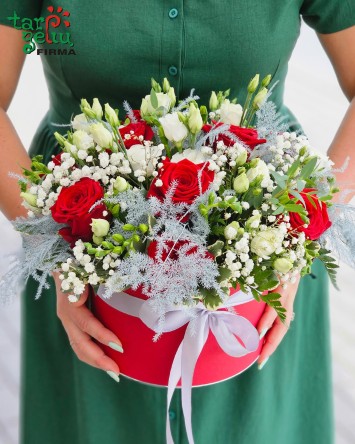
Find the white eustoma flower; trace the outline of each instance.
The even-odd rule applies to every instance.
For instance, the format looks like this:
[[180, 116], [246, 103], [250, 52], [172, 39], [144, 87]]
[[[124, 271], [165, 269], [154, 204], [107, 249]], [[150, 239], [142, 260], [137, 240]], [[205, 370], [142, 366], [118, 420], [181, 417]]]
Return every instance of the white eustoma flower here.
[[162, 155], [164, 145], [152, 146], [145, 146], [137, 144], [138, 145], [132, 145], [127, 151], [127, 156], [133, 171], [142, 170], [146, 172], [147, 176], [151, 176], [154, 170], [157, 163], [157, 159]]
[[[141, 112], [142, 116], [148, 114], [155, 114], [156, 109], [152, 106], [151, 100], [151, 96], [150, 95], [146, 95], [142, 100], [141, 107]], [[168, 94], [164, 93], [156, 93], [156, 95], [158, 103], [158, 108], [163, 107], [167, 112], [170, 108], [171, 104], [171, 99]]]
[[89, 130], [89, 125], [86, 117], [84, 113], [78, 115], [76, 115], [71, 123], [74, 130], [80, 130], [88, 132]]
[[164, 117], [161, 117], [159, 120], [163, 128], [166, 138], [170, 141], [177, 143], [181, 142], [188, 136], [188, 131], [185, 125], [180, 121], [177, 113], [171, 113], [173, 114], [168, 114]]
[[94, 141], [93, 137], [89, 135], [86, 131], [80, 130], [74, 132], [73, 137], [73, 143], [79, 150], [83, 150], [85, 151], [94, 146]]
[[272, 254], [282, 245], [283, 237], [282, 233], [277, 228], [272, 228], [264, 231], [260, 232], [252, 239], [251, 244], [251, 251], [256, 254], [260, 257], [265, 259], [269, 258], [271, 254]]
[[260, 159], [256, 159], [257, 161], [256, 165], [252, 168], [249, 169], [246, 174], [249, 181], [250, 182], [252, 182], [256, 177], [261, 176], [262, 176], [263, 180], [261, 185], [263, 186], [267, 186], [270, 179], [269, 169], [268, 168], [265, 162]]
[[104, 219], [94, 219], [93, 217], [91, 225], [93, 234], [99, 237], [103, 237], [107, 235], [109, 231], [110, 227], [110, 225], [108, 221]]
[[232, 103], [227, 99], [225, 99], [221, 106], [220, 111], [220, 121], [226, 124], [236, 125], [240, 125], [243, 109], [241, 105]]
[[113, 137], [109, 130], [106, 129], [102, 123], [96, 123], [98, 124], [94, 124], [90, 125], [90, 132], [95, 142], [100, 146], [104, 148], [107, 148], [111, 146], [113, 141]]

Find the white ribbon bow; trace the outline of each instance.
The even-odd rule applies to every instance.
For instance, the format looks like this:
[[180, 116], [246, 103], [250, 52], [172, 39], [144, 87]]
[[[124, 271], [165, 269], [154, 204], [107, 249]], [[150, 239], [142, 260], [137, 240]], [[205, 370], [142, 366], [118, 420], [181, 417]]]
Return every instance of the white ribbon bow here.
[[[171, 332], [188, 323], [184, 337], [175, 355], [169, 377], [167, 397], [166, 436], [167, 444], [174, 444], [171, 432], [169, 416], [169, 407], [176, 387], [181, 378], [182, 406], [189, 444], [194, 444], [191, 416], [191, 391], [194, 372], [197, 361], [206, 342], [210, 330], [214, 335], [219, 345], [226, 354], [235, 357], [241, 357], [256, 350], [259, 344], [259, 335], [255, 327], [245, 318], [234, 313], [222, 310], [210, 311], [200, 302], [197, 306], [187, 311], [186, 308], [173, 307], [165, 313], [163, 332]], [[148, 301], [123, 293], [113, 293], [111, 300], [105, 300], [109, 305], [126, 314], [140, 318], [147, 326], [158, 333], [159, 316]], [[237, 291], [221, 308], [231, 307], [252, 300], [252, 296]], [[104, 287], [99, 287], [98, 295], [103, 299]], [[242, 341], [243, 345], [238, 339]]]

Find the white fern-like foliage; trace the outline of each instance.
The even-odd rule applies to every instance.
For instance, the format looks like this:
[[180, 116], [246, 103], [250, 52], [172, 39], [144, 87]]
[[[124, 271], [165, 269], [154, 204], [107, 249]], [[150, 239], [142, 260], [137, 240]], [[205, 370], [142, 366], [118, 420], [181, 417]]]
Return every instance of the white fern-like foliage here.
[[21, 232], [22, 242], [22, 251], [20, 255], [9, 256], [9, 266], [7, 271], [0, 281], [0, 304], [6, 304], [13, 300], [20, 292], [25, 282], [31, 277], [38, 282], [37, 292], [34, 298], [39, 299], [43, 289], [49, 289], [48, 279], [51, 275], [51, 272], [61, 263], [66, 261], [71, 255], [69, 248], [69, 244], [58, 235], [58, 231], [62, 226], [54, 221], [49, 217], [37, 217], [29, 219], [19, 218], [14, 221], [13, 224], [16, 230]]
[[128, 101], [125, 100], [123, 103], [123, 106], [129, 119], [130, 119], [131, 123], [137, 123], [137, 120], [134, 113], [132, 108]]
[[355, 269], [355, 207], [350, 205], [336, 203], [328, 211], [330, 219], [332, 222], [332, 226], [321, 236], [320, 241], [324, 247], [333, 253], [331, 254], [351, 267]]

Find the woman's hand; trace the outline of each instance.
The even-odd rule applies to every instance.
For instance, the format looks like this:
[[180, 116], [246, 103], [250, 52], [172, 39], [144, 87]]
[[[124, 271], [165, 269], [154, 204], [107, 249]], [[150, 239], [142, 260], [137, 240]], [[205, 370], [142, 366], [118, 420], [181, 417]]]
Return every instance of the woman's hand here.
[[101, 343], [109, 346], [119, 352], [123, 352], [122, 344], [116, 335], [102, 325], [95, 317], [85, 304], [89, 294], [89, 289], [87, 285], [85, 292], [80, 298], [78, 302], [70, 303], [66, 294], [61, 291], [60, 281], [58, 273], [52, 273], [56, 284], [57, 302], [57, 314], [63, 325], [69, 339], [70, 344], [75, 353], [80, 360], [90, 365], [106, 371], [110, 376], [118, 382], [119, 378], [118, 376], [120, 371], [118, 365], [110, 358], [103, 351], [93, 340], [94, 339]]
[[261, 370], [266, 363], [268, 359], [277, 348], [287, 332], [294, 315], [293, 307], [299, 283], [299, 279], [294, 283], [289, 283], [285, 289], [281, 285], [274, 290], [277, 293], [281, 294], [280, 302], [286, 310], [286, 319], [283, 323], [277, 315], [275, 310], [269, 306], [267, 306], [258, 324], [258, 330], [261, 338], [265, 337], [265, 339], [261, 353], [258, 360], [259, 369]]

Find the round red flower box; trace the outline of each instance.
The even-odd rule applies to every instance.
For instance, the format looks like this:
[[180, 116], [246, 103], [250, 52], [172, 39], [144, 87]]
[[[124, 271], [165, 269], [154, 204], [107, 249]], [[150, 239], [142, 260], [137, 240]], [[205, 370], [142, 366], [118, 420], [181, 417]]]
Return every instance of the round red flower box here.
[[[126, 314], [113, 307], [115, 294], [108, 300], [96, 295], [92, 299], [92, 309], [95, 315], [105, 326], [116, 334], [123, 344], [124, 353], [120, 353], [107, 346], [100, 344], [107, 355], [117, 362], [121, 374], [127, 377], [144, 383], [167, 387], [170, 372], [175, 355], [185, 335], [187, 324], [173, 331], [164, 333], [155, 343], [153, 339], [155, 332], [146, 326], [140, 318]], [[197, 361], [193, 377], [193, 387], [200, 386], [221, 382], [241, 373], [250, 367], [257, 359], [260, 353], [262, 342], [261, 340], [256, 350], [238, 358], [226, 354], [219, 345], [213, 333], [209, 331], [207, 340]], [[237, 303], [233, 312], [244, 317], [256, 326], [265, 308], [265, 303], [253, 299], [246, 302]], [[145, 300], [146, 296], [139, 291], [126, 290], [127, 298], [134, 297]]]

